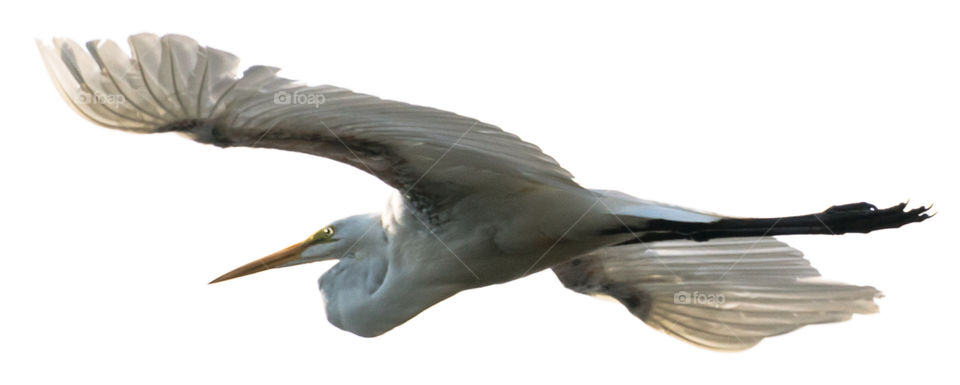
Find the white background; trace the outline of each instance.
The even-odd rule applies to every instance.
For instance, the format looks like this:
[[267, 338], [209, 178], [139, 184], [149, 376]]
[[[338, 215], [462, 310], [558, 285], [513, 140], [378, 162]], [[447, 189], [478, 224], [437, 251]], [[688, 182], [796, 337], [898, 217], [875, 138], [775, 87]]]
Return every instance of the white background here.
[[[290, 384], [531, 382], [574, 383], [817, 383], [955, 380], [958, 306], [956, 241], [958, 104], [960, 100], [960, 12], [952, 2], [912, 1], [695, 2], [691, 1], [520, 5], [380, 4], [341, 1], [308, 3], [163, 1], [142, 6], [128, 1], [23, 3], [3, 16], [3, 134], [0, 138], [0, 312], [0, 382], [9, 384], [272, 383]], [[875, 286], [886, 292], [879, 313], [840, 324], [814, 326], [767, 340], [746, 353], [726, 354], [698, 349], [649, 328], [618, 305], [566, 291], [549, 271], [508, 284], [460, 293], [380, 338], [362, 339], [327, 324], [315, 281], [330, 262], [277, 270], [209, 287], [206, 282], [228, 270], [301, 239], [338, 217], [382, 209], [390, 190], [378, 180], [333, 161], [280, 151], [213, 148], [168, 135], [140, 136], [95, 127], [72, 112], [54, 91], [35, 48], [33, 38], [118, 39], [143, 31], [184, 34], [243, 57], [245, 64], [280, 65], [285, 76], [453, 111], [499, 125], [544, 148], [588, 187], [617, 189], [642, 197], [741, 216], [775, 216], [819, 211], [833, 204], [867, 201], [886, 206], [911, 197], [914, 205], [936, 203], [939, 216], [925, 223], [866, 235], [789, 237], [828, 279]]]

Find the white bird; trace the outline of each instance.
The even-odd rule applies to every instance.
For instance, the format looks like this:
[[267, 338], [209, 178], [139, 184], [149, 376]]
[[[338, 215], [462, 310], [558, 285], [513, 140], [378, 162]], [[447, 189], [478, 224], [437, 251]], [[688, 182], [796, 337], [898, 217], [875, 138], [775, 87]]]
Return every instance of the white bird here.
[[510, 281], [551, 267], [565, 286], [580, 293], [613, 297], [650, 326], [696, 345], [718, 350], [743, 350], [767, 337], [789, 332], [805, 325], [846, 320], [853, 314], [876, 312], [877, 289], [822, 281], [800, 252], [770, 236], [793, 234], [838, 234], [892, 228], [928, 219], [927, 206], [905, 211], [905, 203], [883, 210], [866, 203], [835, 206], [821, 213], [783, 218], [735, 218], [644, 200], [620, 192], [585, 189], [572, 180], [572, 175], [537, 147], [489, 124], [448, 112], [386, 100], [328, 85], [311, 87], [277, 76], [278, 68], [254, 65], [238, 76], [238, 57], [203, 45], [186, 36], [141, 34], [130, 37], [131, 58], [113, 41], [88, 41], [85, 49], [71, 40], [53, 39], [53, 45], [37, 42], [47, 67], [62, 96], [79, 114], [98, 125], [138, 133], [176, 132], [201, 143], [224, 147], [239, 146], [273, 148], [306, 153], [341, 161], [373, 175], [397, 190], [383, 213], [357, 215], [334, 221], [302, 242], [224, 274], [211, 284], [269, 269], [334, 259], [340, 260], [318, 280], [329, 322], [342, 329], [366, 337], [381, 335], [437, 303], [463, 290]]

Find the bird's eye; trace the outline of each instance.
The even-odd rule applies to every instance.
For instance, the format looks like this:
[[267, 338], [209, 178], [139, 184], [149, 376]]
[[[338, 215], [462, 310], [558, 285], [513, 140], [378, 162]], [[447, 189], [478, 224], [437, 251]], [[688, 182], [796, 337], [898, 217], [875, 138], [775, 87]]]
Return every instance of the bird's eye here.
[[332, 238], [335, 232], [335, 228], [332, 226], [327, 226], [317, 232], [311, 236], [311, 241], [323, 241]]

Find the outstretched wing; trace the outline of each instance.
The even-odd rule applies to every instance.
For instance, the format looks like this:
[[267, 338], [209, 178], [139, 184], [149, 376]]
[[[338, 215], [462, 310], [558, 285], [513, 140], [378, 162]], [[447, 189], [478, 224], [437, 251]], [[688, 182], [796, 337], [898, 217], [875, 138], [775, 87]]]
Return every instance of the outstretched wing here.
[[583, 294], [610, 296], [620, 301], [632, 313], [650, 326], [698, 346], [723, 351], [735, 351], [747, 349], [757, 344], [764, 338], [790, 332], [806, 325], [845, 321], [857, 313], [866, 314], [878, 311], [874, 299], [881, 295], [874, 287], [855, 286], [821, 280], [819, 272], [805, 259], [800, 251], [770, 237], [753, 238], [728, 238], [699, 242], [684, 240], [654, 242], [607, 247], [553, 267], [554, 272], [566, 287]]
[[52, 47], [38, 43], [49, 71], [63, 96], [77, 112], [98, 125], [140, 133], [179, 132], [200, 142], [224, 146], [266, 147], [301, 152], [330, 158], [362, 169], [402, 192], [412, 204], [434, 206], [465, 193], [477, 191], [507, 191], [529, 183], [574, 185], [571, 175], [537, 147], [492, 125], [449, 112], [382, 99], [332, 86], [309, 86], [277, 76], [278, 68], [254, 65], [238, 76], [238, 58], [226, 52], [202, 46], [186, 36], [141, 34], [129, 37], [132, 59], [115, 42], [88, 41], [86, 50], [71, 40], [55, 39]]

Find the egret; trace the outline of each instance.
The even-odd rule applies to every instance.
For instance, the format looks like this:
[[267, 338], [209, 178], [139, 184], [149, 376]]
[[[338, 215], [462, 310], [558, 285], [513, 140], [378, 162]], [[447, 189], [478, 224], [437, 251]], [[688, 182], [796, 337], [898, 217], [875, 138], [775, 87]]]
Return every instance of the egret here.
[[905, 202], [882, 210], [868, 203], [838, 205], [816, 214], [771, 218], [733, 217], [640, 199], [618, 191], [586, 189], [574, 181], [572, 175], [539, 148], [495, 126], [449, 112], [387, 100], [329, 85], [311, 86], [277, 76], [279, 68], [255, 65], [239, 73], [239, 58], [227, 52], [203, 46], [187, 36], [140, 34], [129, 37], [130, 56], [115, 41], [89, 41], [85, 48], [67, 38], [37, 43], [47, 68], [61, 95], [80, 115], [98, 125], [138, 133], [175, 132], [196, 141], [221, 147], [241, 146], [295, 151], [333, 159], [365, 171], [396, 189], [383, 213], [357, 215], [337, 220], [294, 245], [231, 271], [211, 281], [219, 282], [267, 270], [326, 260], [339, 260], [318, 280], [329, 322], [340, 328], [366, 338], [381, 335], [458, 292], [517, 279], [550, 268], [566, 288], [589, 295], [613, 297], [650, 326], [700, 347], [727, 351], [744, 350], [766, 337], [789, 332], [805, 325], [848, 320], [853, 314], [876, 312], [877, 289], [824, 281], [799, 251], [772, 237], [776, 235], [865, 233], [926, 220], [929, 207], [907, 209]]

